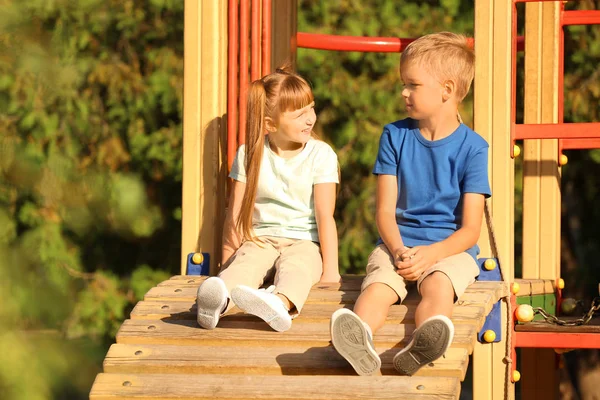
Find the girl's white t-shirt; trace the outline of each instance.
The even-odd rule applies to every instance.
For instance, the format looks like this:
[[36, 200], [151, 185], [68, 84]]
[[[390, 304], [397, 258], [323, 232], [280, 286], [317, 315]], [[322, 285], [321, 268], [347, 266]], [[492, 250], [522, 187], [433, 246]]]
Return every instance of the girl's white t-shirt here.
[[[307, 142], [303, 150], [293, 157], [286, 159], [277, 155], [269, 148], [268, 135], [265, 139], [265, 144], [259, 177], [253, 217], [253, 228], [256, 236], [272, 236], [308, 240], [319, 242], [314, 203], [314, 185], [322, 183], [339, 183], [337, 156], [331, 147], [323, 141], [311, 139]], [[241, 145], [237, 152], [229, 177], [241, 182], [246, 183], [245, 158], [245, 145]]]

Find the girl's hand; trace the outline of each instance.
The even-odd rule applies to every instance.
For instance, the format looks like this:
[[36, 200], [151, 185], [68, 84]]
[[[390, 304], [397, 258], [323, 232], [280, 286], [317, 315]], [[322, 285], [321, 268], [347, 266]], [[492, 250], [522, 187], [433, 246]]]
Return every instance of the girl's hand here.
[[406, 281], [416, 281], [424, 271], [428, 269], [439, 261], [439, 254], [435, 245], [431, 245], [427, 246], [416, 246], [401, 254], [401, 260], [396, 263], [397, 269], [398, 267], [397, 273], [403, 277]]
[[341, 275], [336, 271], [332, 272], [324, 272], [321, 277], [319, 283], [337, 283], [341, 282]]

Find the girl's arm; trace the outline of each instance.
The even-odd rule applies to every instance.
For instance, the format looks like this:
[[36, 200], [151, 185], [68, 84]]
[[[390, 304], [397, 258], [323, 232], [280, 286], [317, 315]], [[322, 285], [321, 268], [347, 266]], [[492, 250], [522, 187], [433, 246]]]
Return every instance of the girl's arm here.
[[398, 191], [397, 176], [393, 175], [378, 175], [377, 182], [376, 211], [376, 221], [379, 233], [386, 246], [394, 258], [394, 262], [398, 261], [398, 257], [406, 251], [397, 223], [396, 214], [396, 206], [398, 195]]
[[223, 231], [223, 239], [222, 260], [221, 265], [224, 265], [241, 245], [241, 236], [235, 227], [235, 223], [239, 215], [245, 191], [246, 184], [240, 181], [234, 180], [225, 219]]
[[338, 241], [336, 223], [333, 215], [336, 201], [336, 183], [321, 183], [314, 186], [314, 195], [315, 213], [321, 250], [323, 261], [323, 271], [320, 282], [340, 282], [340, 277], [338, 263]]

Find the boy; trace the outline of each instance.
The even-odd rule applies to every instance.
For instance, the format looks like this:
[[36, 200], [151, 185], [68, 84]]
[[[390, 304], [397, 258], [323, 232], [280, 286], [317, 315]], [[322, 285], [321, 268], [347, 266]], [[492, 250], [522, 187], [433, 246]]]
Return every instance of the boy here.
[[441, 357], [452, 343], [454, 328], [450, 319], [454, 302], [480, 273], [476, 260], [485, 199], [491, 195], [487, 173], [488, 145], [485, 140], [458, 120], [458, 106], [468, 92], [474, 75], [474, 55], [464, 36], [443, 32], [422, 37], [409, 44], [401, 56], [400, 72], [404, 87], [401, 92], [409, 118], [386, 125], [380, 138], [379, 151], [373, 172], [377, 177], [376, 220], [381, 239], [369, 257], [366, 276], [353, 312], [346, 309], [337, 310], [332, 316], [331, 325], [332, 342], [337, 351], [348, 360], [359, 375], [371, 375], [381, 368], [381, 361], [373, 346], [372, 335], [383, 326], [390, 307], [407, 296], [407, 284], [415, 283], [422, 297], [415, 314], [416, 328], [409, 344], [394, 357], [394, 366], [401, 374], [412, 375], [423, 366]]

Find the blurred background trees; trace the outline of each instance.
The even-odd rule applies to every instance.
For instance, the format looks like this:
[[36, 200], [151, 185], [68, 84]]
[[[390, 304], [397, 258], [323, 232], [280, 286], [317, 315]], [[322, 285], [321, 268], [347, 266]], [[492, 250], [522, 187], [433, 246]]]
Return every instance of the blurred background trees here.
[[[117, 330], [133, 306], [151, 286], [179, 272], [181, 233], [182, 109], [183, 83], [183, 0], [22, 0], [0, 0], [0, 241], [0, 399], [84, 399]], [[398, 79], [399, 54], [343, 53], [298, 49], [298, 70], [313, 83], [319, 120], [316, 131], [338, 151], [343, 177], [336, 214], [340, 239], [340, 265], [346, 273], [361, 273], [377, 235], [374, 219], [375, 180], [370, 174], [383, 124], [404, 117]], [[412, 37], [444, 29], [473, 35], [473, 2], [465, 0], [412, 1], [376, 0], [298, 0], [299, 31], [351, 35]], [[570, 162], [563, 170], [563, 269], [568, 295], [588, 299], [597, 293], [600, 226], [600, 212], [595, 203], [599, 188], [600, 150], [567, 152]], [[569, 27], [566, 39], [565, 116], [568, 121], [600, 121], [600, 27]], [[461, 110], [465, 123], [472, 125], [472, 97], [467, 98]], [[566, 6], [600, 9], [600, 0], [583, 0]], [[576, 351], [567, 355], [570, 369], [581, 369]], [[516, 203], [518, 233], [520, 205]], [[516, 198], [521, 189], [517, 178]]]

